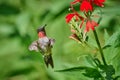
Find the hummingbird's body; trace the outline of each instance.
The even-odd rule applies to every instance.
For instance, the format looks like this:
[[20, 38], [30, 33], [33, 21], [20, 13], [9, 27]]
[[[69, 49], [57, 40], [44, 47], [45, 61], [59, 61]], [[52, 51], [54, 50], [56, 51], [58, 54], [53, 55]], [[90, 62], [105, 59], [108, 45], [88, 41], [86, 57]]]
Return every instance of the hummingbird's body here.
[[38, 31], [38, 37], [39, 37], [37, 41], [35, 41], [30, 45], [29, 50], [32, 50], [30, 51], [34, 50], [38, 52], [39, 50], [43, 56], [45, 63], [47, 66], [48, 68], [49, 63], [53, 69], [54, 65], [53, 64], [52, 54], [52, 51], [51, 50], [53, 45], [55, 41], [55, 40], [47, 37], [46, 34], [44, 27], [40, 28], [36, 31]]

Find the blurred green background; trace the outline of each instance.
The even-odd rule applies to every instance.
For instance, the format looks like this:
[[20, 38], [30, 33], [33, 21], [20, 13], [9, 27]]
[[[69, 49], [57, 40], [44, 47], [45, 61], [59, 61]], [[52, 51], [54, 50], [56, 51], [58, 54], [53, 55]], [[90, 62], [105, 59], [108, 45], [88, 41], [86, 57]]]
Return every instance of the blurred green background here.
[[[81, 74], [79, 71], [74, 73], [72, 72], [63, 74], [65, 73], [54, 72], [54, 70], [69, 68], [69, 67], [89, 65], [89, 64], [85, 59], [84, 57], [80, 57], [86, 55], [93, 52], [91, 51], [93, 50], [89, 51], [88, 49], [81, 48], [81, 46], [72, 40], [68, 38], [71, 33], [70, 32], [70, 27], [66, 24], [65, 19], [66, 14], [69, 13], [68, 9], [70, 5], [68, 4], [73, 0], [0, 0], [0, 80], [90, 80]], [[48, 36], [56, 39], [55, 46], [54, 44], [53, 51], [53, 56], [55, 68], [53, 69], [49, 68], [47, 69], [43, 61], [41, 54], [33, 51], [31, 53], [28, 49], [28, 47], [31, 43], [33, 41], [37, 39], [37, 36], [36, 29], [45, 24], [47, 24], [46, 30]], [[104, 29], [107, 29], [108, 33], [111, 35], [119, 30], [120, 24], [120, 0], [106, 0], [105, 7], [104, 9], [103, 7], [103, 19], [100, 25], [97, 29], [100, 37], [101, 42], [104, 43], [103, 37]], [[109, 63], [114, 65], [117, 71], [116, 75], [120, 75], [120, 67], [119, 69], [120, 63], [119, 64], [120, 56], [120, 51], [114, 52], [117, 54], [113, 54], [106, 50], [106, 52], [105, 56], [110, 58], [107, 59]], [[118, 56], [114, 58], [114, 59], [109, 56]], [[93, 39], [92, 44], [96, 44]], [[114, 61], [114, 64], [110, 61]], [[92, 35], [91, 32], [90, 35]]]

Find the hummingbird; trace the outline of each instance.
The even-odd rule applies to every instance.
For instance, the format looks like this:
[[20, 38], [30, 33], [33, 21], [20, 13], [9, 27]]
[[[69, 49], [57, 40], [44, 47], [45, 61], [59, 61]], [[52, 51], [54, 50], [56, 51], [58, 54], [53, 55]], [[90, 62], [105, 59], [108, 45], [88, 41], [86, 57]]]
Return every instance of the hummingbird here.
[[43, 55], [44, 61], [47, 67], [50, 65], [53, 69], [54, 67], [52, 56], [52, 49], [54, 42], [55, 44], [55, 39], [49, 38], [47, 37], [45, 29], [46, 23], [45, 25], [37, 29], [38, 39], [38, 40], [33, 41], [29, 47], [30, 52], [31, 51], [35, 50], [33, 51], [39, 52]]

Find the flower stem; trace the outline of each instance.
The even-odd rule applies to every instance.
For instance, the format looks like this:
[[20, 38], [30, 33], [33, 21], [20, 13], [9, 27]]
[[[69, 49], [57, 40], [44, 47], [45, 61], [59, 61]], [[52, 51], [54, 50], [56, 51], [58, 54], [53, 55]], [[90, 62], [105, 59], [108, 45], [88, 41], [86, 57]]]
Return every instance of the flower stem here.
[[108, 64], [106, 62], [105, 59], [102, 48], [101, 47], [97, 34], [96, 30], [93, 31], [98, 47], [99, 47], [99, 50], [102, 58], [102, 60], [105, 66], [106, 65]]

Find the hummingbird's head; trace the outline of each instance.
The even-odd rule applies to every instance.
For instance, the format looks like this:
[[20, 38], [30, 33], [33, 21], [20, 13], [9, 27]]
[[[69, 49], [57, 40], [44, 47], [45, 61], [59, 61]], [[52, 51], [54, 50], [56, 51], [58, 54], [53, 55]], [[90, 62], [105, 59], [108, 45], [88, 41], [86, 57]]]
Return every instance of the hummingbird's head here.
[[46, 23], [45, 25], [37, 29], [38, 37], [41, 38], [46, 36], [46, 33], [45, 29]]

